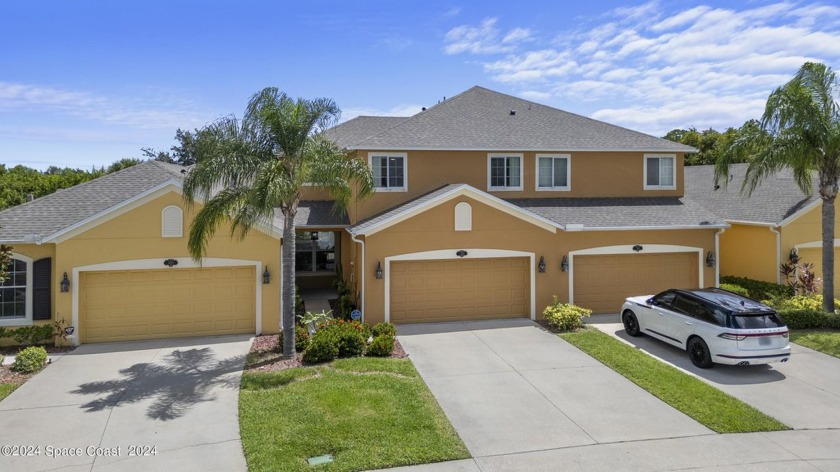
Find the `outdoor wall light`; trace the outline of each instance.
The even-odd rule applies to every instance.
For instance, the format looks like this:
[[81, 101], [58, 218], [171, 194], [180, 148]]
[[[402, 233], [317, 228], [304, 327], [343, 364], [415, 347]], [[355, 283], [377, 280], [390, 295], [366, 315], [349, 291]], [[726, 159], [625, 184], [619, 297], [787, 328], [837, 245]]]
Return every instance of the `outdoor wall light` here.
[[316, 241], [319, 239], [319, 233], [317, 232], [311, 232], [311, 240]]
[[60, 282], [60, 291], [64, 293], [68, 292], [69, 291], [70, 283], [68, 276], [66, 272], [63, 273], [63, 278]]
[[716, 262], [714, 254], [710, 251], [707, 254], [705, 261], [707, 266], [708, 267], [710, 268], [715, 267]]
[[382, 279], [383, 277], [383, 270], [380, 262], [377, 262], [377, 266], [375, 270], [375, 278], [378, 279]]
[[789, 255], [789, 259], [791, 263], [796, 264], [799, 262], [799, 258], [797, 249], [796, 248], [792, 248]]
[[568, 272], [569, 268], [569, 263], [568, 258], [565, 254], [562, 258], [562, 259], [560, 267], [562, 272]]
[[171, 258], [164, 260], [163, 264], [170, 268], [178, 264], [178, 261], [175, 259]]
[[263, 271], [262, 278], [263, 284], [269, 284], [270, 282], [270, 273], [268, 269], [268, 268], [267, 264], [264, 273]]
[[456, 256], [464, 258], [462, 257], [464, 257], [468, 255], [468, 252], [464, 250], [460, 250], [456, 252]]
[[541, 273], [545, 273], [546, 269], [546, 264], [543, 256], [541, 256], [539, 260], [538, 267], [538, 271]]
[[639, 252], [643, 250], [643, 246], [637, 244], [632, 247], [632, 250], [636, 252]]

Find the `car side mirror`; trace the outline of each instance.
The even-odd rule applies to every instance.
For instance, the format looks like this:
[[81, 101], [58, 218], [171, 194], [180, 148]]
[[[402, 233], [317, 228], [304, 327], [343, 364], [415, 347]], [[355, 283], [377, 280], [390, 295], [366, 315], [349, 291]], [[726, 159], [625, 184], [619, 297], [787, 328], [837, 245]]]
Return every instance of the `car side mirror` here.
[[653, 297], [651, 298], [650, 298], [645, 302], [649, 305], [654, 306], [658, 306], [659, 304]]

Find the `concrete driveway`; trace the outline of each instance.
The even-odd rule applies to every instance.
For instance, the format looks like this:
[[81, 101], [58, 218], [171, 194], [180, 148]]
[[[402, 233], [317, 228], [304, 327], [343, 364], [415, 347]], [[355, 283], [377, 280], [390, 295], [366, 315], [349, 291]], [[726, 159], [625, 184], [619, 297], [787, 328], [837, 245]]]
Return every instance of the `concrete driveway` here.
[[0, 445], [30, 446], [32, 455], [25, 457], [0, 454], [0, 470], [35, 471], [59, 469], [70, 471], [192, 470], [215, 471], [234, 471], [246, 469], [239, 433], [238, 418], [238, 392], [242, 367], [250, 345], [250, 335], [84, 345], [58, 359], [0, 403]]
[[476, 322], [403, 325], [398, 328], [399, 340], [474, 458], [587, 445], [714, 434], [710, 430], [664, 403], [569, 344], [530, 321], [521, 319]]
[[616, 315], [599, 315], [592, 318], [592, 325], [654, 356], [685, 371], [770, 415], [796, 430], [840, 429], [840, 360], [791, 342], [792, 354], [788, 362], [744, 367], [717, 365], [710, 369], [699, 369], [690, 362], [685, 351], [646, 336], [635, 338], [628, 336]]

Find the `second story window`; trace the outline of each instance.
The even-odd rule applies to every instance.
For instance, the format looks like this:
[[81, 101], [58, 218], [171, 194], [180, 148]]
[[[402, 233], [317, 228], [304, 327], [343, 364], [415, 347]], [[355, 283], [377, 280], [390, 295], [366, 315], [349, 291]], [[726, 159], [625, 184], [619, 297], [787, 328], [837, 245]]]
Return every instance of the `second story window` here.
[[676, 188], [676, 160], [674, 155], [645, 155], [645, 167], [644, 171], [645, 177], [645, 181], [644, 190], [655, 190], [659, 189], [666, 190], [672, 190]]
[[570, 155], [545, 155], [537, 154], [537, 190], [570, 190]]
[[488, 157], [488, 189], [492, 191], [518, 190], [522, 190], [522, 155], [514, 155], [490, 154]]
[[406, 154], [375, 154], [371, 153], [369, 157], [373, 177], [374, 185], [376, 191], [407, 191], [407, 158]]

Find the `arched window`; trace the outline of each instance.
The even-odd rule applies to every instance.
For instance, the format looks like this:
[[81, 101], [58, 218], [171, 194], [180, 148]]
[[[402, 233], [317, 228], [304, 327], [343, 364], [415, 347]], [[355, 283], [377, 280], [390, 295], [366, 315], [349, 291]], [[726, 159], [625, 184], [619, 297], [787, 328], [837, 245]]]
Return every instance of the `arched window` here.
[[461, 202], [455, 206], [455, 231], [471, 231], [472, 221], [471, 207], [469, 203]]
[[173, 206], [168, 206], [162, 210], [162, 237], [167, 238], [179, 238], [183, 236], [183, 213], [180, 207], [172, 205]]

